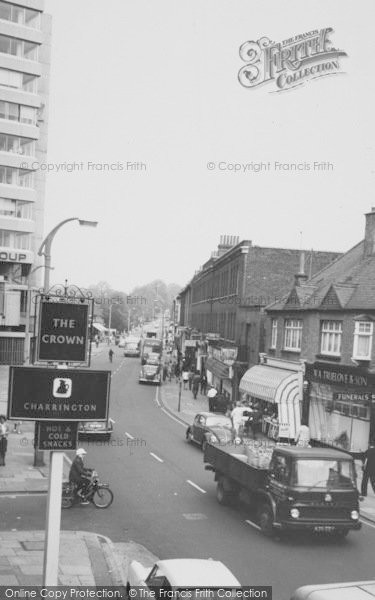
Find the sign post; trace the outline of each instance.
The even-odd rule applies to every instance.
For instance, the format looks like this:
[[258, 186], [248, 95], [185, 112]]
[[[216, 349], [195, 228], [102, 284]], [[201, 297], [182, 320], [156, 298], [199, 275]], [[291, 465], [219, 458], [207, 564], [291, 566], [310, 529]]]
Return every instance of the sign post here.
[[61, 496], [63, 473], [63, 464], [64, 456], [62, 452], [56, 451], [51, 451], [50, 456], [49, 483], [46, 522], [46, 528], [43, 571], [43, 586], [58, 586], [58, 581], [59, 544], [60, 540], [61, 508]]

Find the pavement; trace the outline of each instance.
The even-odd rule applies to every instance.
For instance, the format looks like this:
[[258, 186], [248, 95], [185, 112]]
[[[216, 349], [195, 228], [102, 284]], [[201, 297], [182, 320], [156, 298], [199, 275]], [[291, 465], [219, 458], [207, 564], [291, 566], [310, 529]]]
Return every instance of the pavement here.
[[[164, 409], [176, 418], [183, 422], [187, 425], [191, 425], [196, 414], [203, 411], [208, 411], [208, 400], [206, 396], [199, 393], [195, 400], [191, 390], [181, 388], [181, 397], [179, 400], [179, 383], [172, 380], [172, 382], [165, 382], [160, 388], [160, 392], [159, 396], [160, 402]], [[360, 504], [360, 509], [361, 517], [369, 521], [375, 522], [375, 495], [369, 482], [368, 489], [368, 495]], [[362, 465], [361, 461], [356, 461], [359, 490], [362, 474]]]

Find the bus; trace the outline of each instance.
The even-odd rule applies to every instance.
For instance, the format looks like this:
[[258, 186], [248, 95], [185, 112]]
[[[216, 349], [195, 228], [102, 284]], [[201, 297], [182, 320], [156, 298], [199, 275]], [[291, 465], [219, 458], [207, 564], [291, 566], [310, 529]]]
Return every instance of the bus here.
[[141, 362], [143, 366], [147, 361], [147, 356], [151, 353], [158, 353], [161, 359], [162, 354], [163, 346], [162, 340], [155, 338], [145, 338], [142, 343], [141, 358]]

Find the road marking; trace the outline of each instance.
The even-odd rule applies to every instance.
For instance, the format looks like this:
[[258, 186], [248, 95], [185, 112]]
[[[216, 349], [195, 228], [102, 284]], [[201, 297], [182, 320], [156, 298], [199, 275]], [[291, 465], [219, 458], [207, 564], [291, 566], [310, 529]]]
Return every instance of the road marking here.
[[64, 456], [63, 454], [65, 460], [71, 465], [72, 465], [72, 461], [64, 452]]
[[149, 454], [158, 461], [162, 463], [165, 461], [152, 452], [149, 453]]
[[201, 493], [206, 494], [206, 491], [190, 480], [186, 480], [189, 485], [190, 485], [201, 492]]
[[369, 522], [362, 519], [360, 519], [361, 522], [366, 525], [374, 529], [375, 529], [375, 525], [370, 523]]
[[127, 432], [125, 432], [125, 435], [128, 439], [133, 440], [135, 439], [132, 435]]
[[159, 399], [159, 388], [157, 385], [155, 396], [155, 400], [159, 408], [161, 405]]
[[202, 520], [207, 519], [207, 516], [205, 514], [199, 513], [183, 513], [182, 517], [183, 516], [186, 520]]
[[261, 530], [260, 526], [259, 526], [251, 521], [249, 520], [245, 520], [246, 523], [258, 530]]
[[166, 409], [162, 408], [161, 407], [161, 411], [165, 413], [167, 416], [173, 420], [178, 423], [186, 429], [187, 428], [187, 424], [176, 418], [167, 411]]

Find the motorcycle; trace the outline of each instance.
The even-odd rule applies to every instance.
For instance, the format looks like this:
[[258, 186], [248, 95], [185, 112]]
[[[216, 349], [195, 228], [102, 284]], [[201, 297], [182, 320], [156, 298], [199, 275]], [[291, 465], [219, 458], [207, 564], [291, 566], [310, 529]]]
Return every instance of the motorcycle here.
[[98, 478], [98, 473], [95, 471], [92, 472], [85, 490], [80, 497], [77, 493], [77, 485], [73, 482], [64, 482], [62, 486], [62, 503], [61, 505], [63, 509], [69, 508], [78, 503], [85, 502], [91, 502], [98, 508], [104, 509], [108, 507], [112, 504], [114, 496], [112, 491], [109, 488], [109, 484], [100, 482]]

